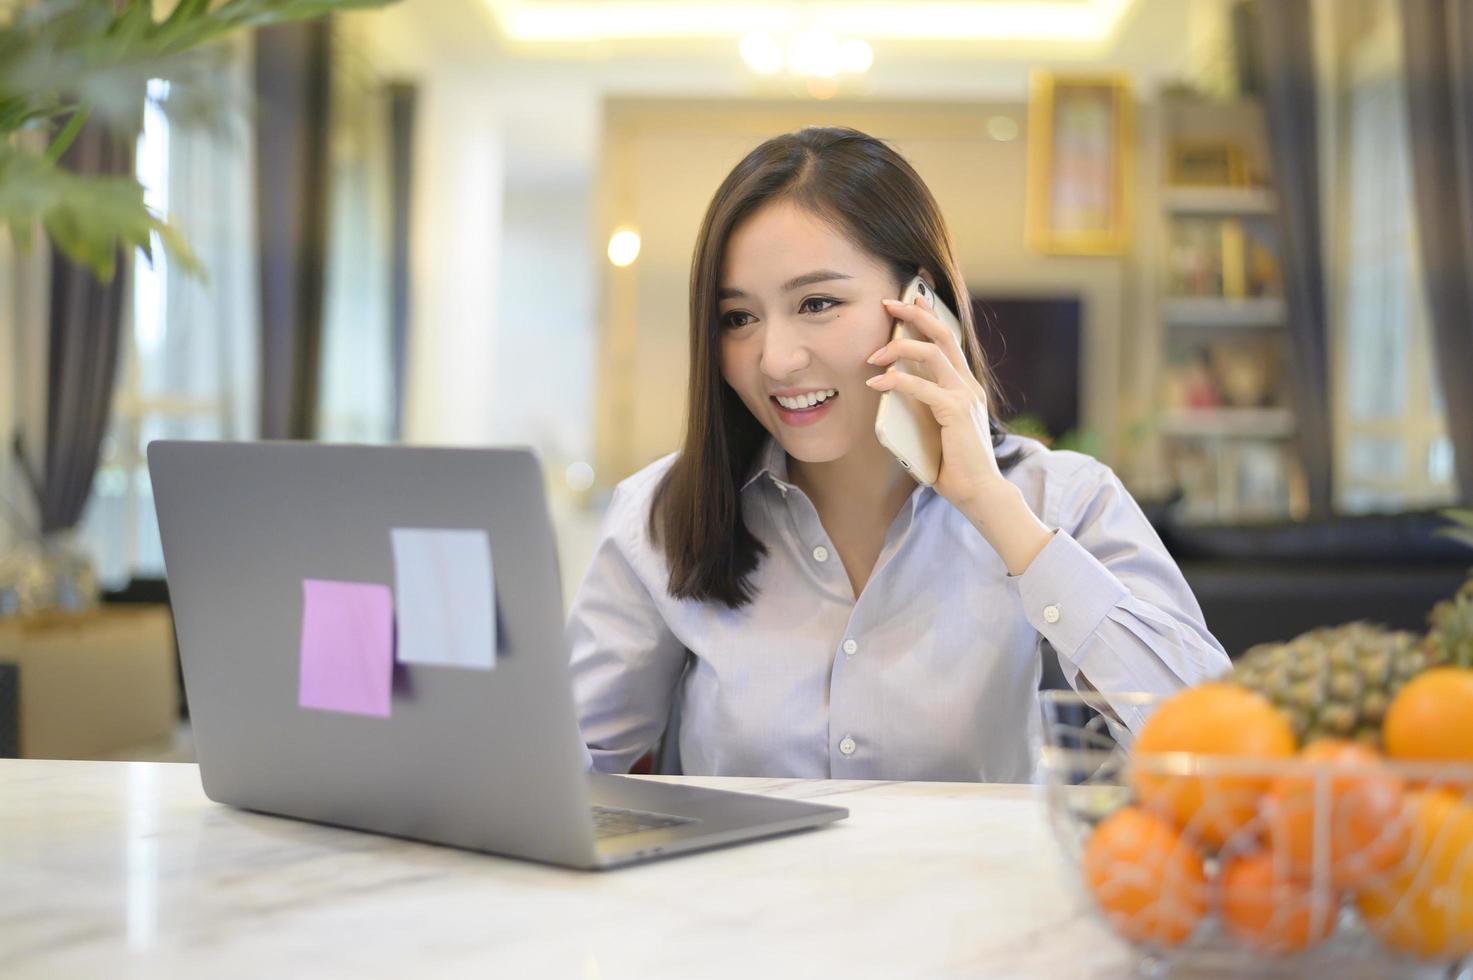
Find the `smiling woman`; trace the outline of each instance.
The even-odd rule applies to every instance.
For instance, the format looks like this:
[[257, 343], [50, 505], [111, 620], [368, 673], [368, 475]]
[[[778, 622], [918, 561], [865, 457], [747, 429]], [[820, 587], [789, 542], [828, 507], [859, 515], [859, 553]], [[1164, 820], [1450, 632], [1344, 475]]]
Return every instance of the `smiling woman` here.
[[[993, 384], [975, 335], [969, 298], [940, 209], [914, 168], [883, 142], [853, 130], [812, 128], [768, 140], [748, 154], [717, 189], [701, 228], [691, 270], [689, 403], [683, 447], [620, 484], [568, 623], [580, 723], [593, 767], [624, 771], [664, 734], [677, 742], [685, 773], [904, 779], [1026, 780], [1034, 767], [1041, 642], [1052, 644], [1068, 681], [1107, 692], [1168, 691], [1229, 667], [1173, 561], [1112, 471], [1093, 460], [1011, 435], [992, 418]], [[940, 431], [940, 468], [933, 485], [919, 485], [875, 437], [876, 412], [884, 391], [929, 411]], [[917, 275], [962, 323], [954, 335], [925, 301], [905, 305], [896, 299]], [[679, 729], [665, 729], [676, 706]]]
[[[801, 463], [830, 463], [831, 485], [852, 484], [855, 471], [885, 470], [881, 498], [907, 497], [914, 486], [872, 436], [879, 394], [862, 383], [875, 372], [865, 359], [889, 339], [894, 320], [880, 302], [898, 297], [905, 282], [922, 270], [941, 270], [940, 281], [923, 272], [962, 321], [967, 368], [987, 391], [993, 386], [975, 337], [966, 295], [940, 210], [924, 183], [907, 162], [882, 142], [852, 130], [814, 129], [768, 141], [741, 162], [717, 190], [699, 234], [692, 268], [690, 405], [684, 450], [656, 495], [650, 525], [671, 563], [670, 592], [680, 598], [715, 599], [736, 607], [751, 598], [745, 578], [761, 556], [761, 545], [746, 532], [736, 501], [741, 479], [767, 435], [774, 437]], [[799, 408], [796, 401], [830, 389], [837, 395], [820, 406]], [[1005, 434], [994, 420], [989, 435], [995, 447]]]

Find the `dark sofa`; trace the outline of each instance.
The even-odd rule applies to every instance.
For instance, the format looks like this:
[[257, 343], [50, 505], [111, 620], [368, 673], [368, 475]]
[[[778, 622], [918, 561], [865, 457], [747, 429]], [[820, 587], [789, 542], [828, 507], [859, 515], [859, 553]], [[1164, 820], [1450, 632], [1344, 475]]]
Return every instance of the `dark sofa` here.
[[[1418, 632], [1425, 630], [1427, 613], [1438, 600], [1450, 597], [1473, 571], [1473, 549], [1433, 533], [1450, 522], [1433, 512], [1331, 518], [1313, 521], [1236, 525], [1192, 525], [1176, 520], [1171, 504], [1142, 504], [1144, 510], [1182, 571], [1201, 606], [1209, 629], [1234, 659], [1258, 643], [1284, 641], [1311, 629], [1360, 620]], [[1045, 645], [1041, 688], [1067, 688], [1055, 653]]]
[[1364, 620], [1399, 629], [1423, 631], [1427, 614], [1435, 602], [1452, 595], [1473, 570], [1473, 549], [1433, 533], [1449, 523], [1434, 512], [1348, 517], [1300, 522], [1253, 525], [1187, 525], [1173, 520], [1168, 511], [1157, 511], [1152, 520], [1200, 602], [1209, 628], [1234, 658], [1256, 643], [1285, 640], [1314, 627]]

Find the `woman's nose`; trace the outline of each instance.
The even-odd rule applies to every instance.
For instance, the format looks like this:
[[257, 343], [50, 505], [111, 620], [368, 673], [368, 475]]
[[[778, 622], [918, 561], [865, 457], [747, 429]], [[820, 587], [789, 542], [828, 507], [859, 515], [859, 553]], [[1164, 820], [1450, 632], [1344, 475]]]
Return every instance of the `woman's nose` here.
[[779, 323], [770, 325], [765, 329], [761, 357], [761, 370], [769, 377], [778, 380], [785, 378], [806, 367], [809, 362], [809, 353], [798, 330]]

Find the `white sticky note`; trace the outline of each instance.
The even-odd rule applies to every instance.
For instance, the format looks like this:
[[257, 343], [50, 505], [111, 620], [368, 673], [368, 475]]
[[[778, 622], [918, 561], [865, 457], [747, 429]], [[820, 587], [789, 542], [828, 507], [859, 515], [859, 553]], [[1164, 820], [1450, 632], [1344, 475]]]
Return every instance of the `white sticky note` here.
[[496, 649], [493, 564], [488, 537], [483, 530], [393, 528], [391, 534], [395, 568], [395, 600], [397, 639], [397, 661], [404, 663], [488, 670], [494, 667]]

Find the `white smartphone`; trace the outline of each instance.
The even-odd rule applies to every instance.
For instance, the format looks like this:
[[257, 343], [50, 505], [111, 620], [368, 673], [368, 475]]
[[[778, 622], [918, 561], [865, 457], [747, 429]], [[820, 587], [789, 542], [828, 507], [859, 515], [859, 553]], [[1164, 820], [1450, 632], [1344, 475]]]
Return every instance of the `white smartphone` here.
[[[888, 390], [881, 395], [875, 426], [876, 438], [920, 484], [932, 486], [938, 477], [941, 463], [941, 432], [930, 407], [908, 395]], [[961, 344], [962, 338], [961, 325], [955, 315], [919, 275], [908, 283], [900, 298], [901, 303], [914, 304], [921, 295], [928, 299], [932, 310]], [[891, 339], [908, 339], [929, 340], [898, 318], [893, 325]], [[923, 367], [912, 362], [901, 360], [892, 365], [887, 371], [899, 371], [935, 381]]]

